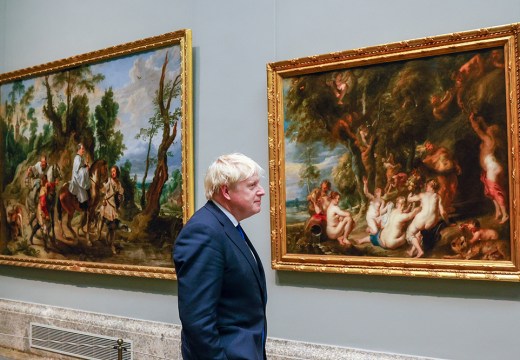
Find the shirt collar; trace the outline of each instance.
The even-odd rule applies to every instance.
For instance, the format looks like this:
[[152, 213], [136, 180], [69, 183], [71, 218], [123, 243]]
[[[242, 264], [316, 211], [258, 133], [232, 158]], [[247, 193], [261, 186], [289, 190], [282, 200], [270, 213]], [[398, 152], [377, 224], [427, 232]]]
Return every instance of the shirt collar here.
[[217, 201], [213, 200], [212, 200], [217, 207], [226, 215], [233, 224], [235, 227], [239, 224], [238, 220], [226, 209], [220, 204]]

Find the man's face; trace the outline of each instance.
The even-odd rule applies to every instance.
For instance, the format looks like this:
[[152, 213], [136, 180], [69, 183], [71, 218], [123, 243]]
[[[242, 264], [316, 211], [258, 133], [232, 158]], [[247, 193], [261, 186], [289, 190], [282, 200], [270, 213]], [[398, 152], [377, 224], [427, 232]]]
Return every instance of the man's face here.
[[261, 198], [266, 194], [263, 188], [260, 184], [260, 177], [256, 174], [242, 181], [233, 186], [228, 189], [230, 198], [230, 202], [231, 212], [239, 222], [240, 221], [260, 212], [261, 208]]
[[498, 50], [493, 50], [491, 53], [491, 57], [494, 62], [501, 63], [504, 61], [504, 57], [502, 52]]
[[47, 166], [47, 162], [45, 158], [42, 158], [40, 161], [42, 169], [45, 169]]
[[328, 183], [322, 183], [321, 185], [321, 189], [322, 193], [326, 193], [330, 190], [329, 187]]

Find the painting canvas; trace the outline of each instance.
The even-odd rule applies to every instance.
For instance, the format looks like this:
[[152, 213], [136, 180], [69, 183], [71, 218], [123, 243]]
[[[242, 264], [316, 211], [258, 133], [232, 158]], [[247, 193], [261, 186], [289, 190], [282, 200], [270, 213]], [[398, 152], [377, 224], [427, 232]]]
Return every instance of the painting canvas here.
[[191, 30], [181, 30], [9, 73], [0, 75], [0, 125], [2, 143], [0, 147], [0, 187], [1, 199], [0, 264], [121, 275], [171, 279], [175, 277], [171, 253], [174, 239], [193, 210], [193, 188], [191, 70]]
[[518, 150], [518, 24], [460, 33], [273, 63], [268, 65], [272, 244], [274, 269], [519, 281], [516, 207], [519, 182], [515, 176]]

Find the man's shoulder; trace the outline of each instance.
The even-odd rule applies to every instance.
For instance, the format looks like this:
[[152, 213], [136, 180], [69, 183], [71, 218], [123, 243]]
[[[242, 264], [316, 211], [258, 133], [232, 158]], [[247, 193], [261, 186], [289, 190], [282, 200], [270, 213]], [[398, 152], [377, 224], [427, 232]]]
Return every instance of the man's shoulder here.
[[213, 203], [210, 201], [196, 211], [191, 217], [186, 224], [185, 227], [205, 227], [209, 228], [213, 230], [222, 231], [223, 227], [225, 227], [227, 223], [231, 224], [231, 220], [229, 220], [225, 214]]
[[117, 179], [114, 179], [110, 177], [108, 178], [108, 182], [110, 182], [112, 184], [117, 185], [121, 185], [121, 184], [120, 180], [116, 178]]
[[205, 207], [202, 207], [193, 214], [180, 231], [176, 241], [183, 241], [184, 238], [189, 239], [191, 243], [193, 240], [193, 234], [197, 234], [197, 238], [200, 240], [208, 240], [217, 237], [221, 234], [223, 234], [223, 225], [215, 215]]
[[218, 218], [221, 212], [223, 216], [225, 216], [218, 207], [208, 202], [194, 213], [189, 220], [188, 223], [210, 223], [214, 222], [216, 225], [219, 221]]

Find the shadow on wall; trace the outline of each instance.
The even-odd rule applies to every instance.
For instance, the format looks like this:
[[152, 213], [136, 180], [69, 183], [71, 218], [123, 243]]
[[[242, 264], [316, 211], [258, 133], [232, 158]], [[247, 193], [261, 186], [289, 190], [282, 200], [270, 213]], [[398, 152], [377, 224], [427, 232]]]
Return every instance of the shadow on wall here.
[[480, 281], [415, 278], [384, 276], [354, 275], [292, 272], [288, 271], [278, 271], [276, 282], [278, 286], [285, 286], [352, 291], [373, 292], [406, 295], [421, 295], [456, 298], [477, 299], [518, 300], [520, 296], [520, 289], [516, 283]]

